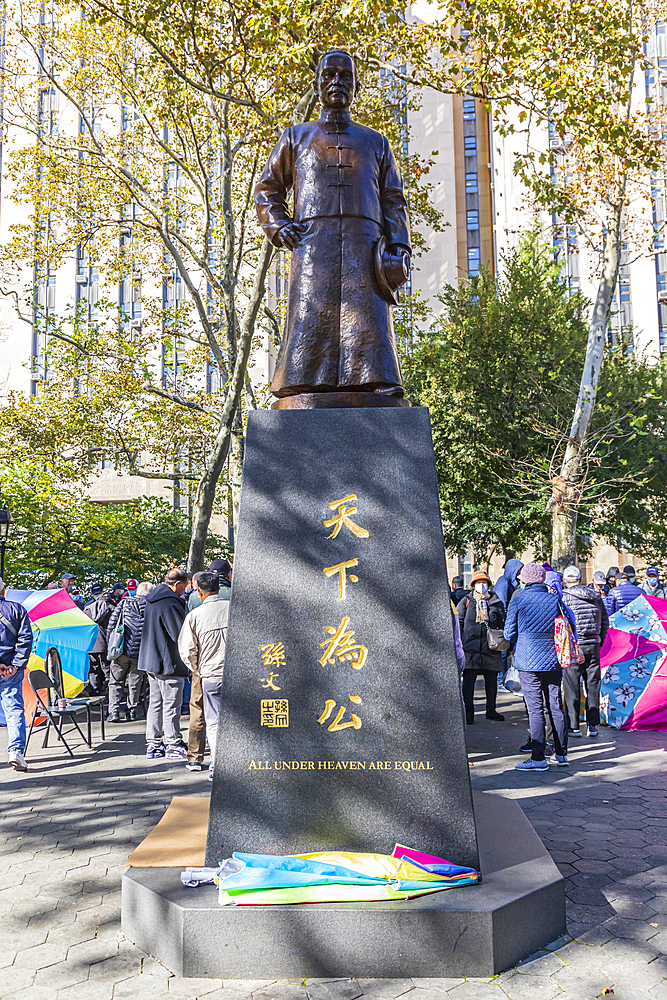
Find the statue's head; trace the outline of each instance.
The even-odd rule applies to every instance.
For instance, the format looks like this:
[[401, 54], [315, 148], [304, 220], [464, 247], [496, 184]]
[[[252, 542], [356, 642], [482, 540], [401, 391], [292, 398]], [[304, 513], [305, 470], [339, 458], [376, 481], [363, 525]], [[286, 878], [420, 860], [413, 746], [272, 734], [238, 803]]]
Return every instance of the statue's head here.
[[347, 108], [351, 105], [359, 86], [359, 82], [356, 65], [352, 56], [347, 51], [340, 49], [335, 49], [327, 52], [322, 56], [318, 63], [315, 76], [315, 81], [321, 106], [328, 109], [339, 110]]

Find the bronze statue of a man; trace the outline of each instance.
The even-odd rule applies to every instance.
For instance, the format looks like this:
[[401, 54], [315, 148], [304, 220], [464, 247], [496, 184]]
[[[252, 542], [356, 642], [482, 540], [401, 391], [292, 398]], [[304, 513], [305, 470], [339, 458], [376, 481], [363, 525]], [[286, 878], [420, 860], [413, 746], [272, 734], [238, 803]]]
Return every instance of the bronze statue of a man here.
[[[292, 250], [286, 327], [270, 391], [281, 399], [277, 405], [315, 406], [328, 403], [320, 396], [300, 396], [301, 402], [287, 398], [305, 394], [336, 393], [351, 405], [404, 405], [402, 380], [393, 330], [391, 306], [398, 301], [397, 288], [407, 280], [411, 250], [408, 213], [402, 179], [387, 137], [352, 120], [349, 109], [358, 88], [357, 66], [348, 52], [332, 49], [320, 59], [315, 77], [322, 111], [319, 120], [286, 128], [273, 150], [254, 194], [260, 225], [274, 245]], [[286, 204], [289, 190], [294, 189], [293, 216]]]

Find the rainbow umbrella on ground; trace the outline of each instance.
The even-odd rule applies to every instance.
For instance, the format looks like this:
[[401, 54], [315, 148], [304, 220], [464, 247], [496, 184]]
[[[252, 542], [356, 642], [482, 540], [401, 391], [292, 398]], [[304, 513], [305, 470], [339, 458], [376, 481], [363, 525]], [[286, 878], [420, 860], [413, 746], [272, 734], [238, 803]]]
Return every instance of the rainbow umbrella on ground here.
[[[76, 606], [65, 589], [53, 590], [31, 591], [8, 590], [6, 596], [8, 600], [22, 604], [28, 612], [33, 631], [33, 649], [23, 683], [23, 688], [26, 717], [31, 718], [35, 698], [27, 678], [28, 670], [45, 669], [46, 654], [51, 647], [57, 649], [62, 667], [63, 692], [65, 697], [72, 698], [79, 694], [88, 678], [89, 666], [88, 652], [94, 647], [98, 634], [98, 626], [82, 611]], [[5, 723], [3, 715], [0, 722]]]
[[220, 905], [269, 905], [326, 902], [349, 902], [410, 899], [422, 895], [479, 882], [479, 873], [473, 869], [456, 865], [441, 858], [396, 844], [393, 856], [342, 851], [331, 851], [288, 856], [251, 854], [235, 852], [232, 858], [226, 859], [216, 873]]
[[610, 616], [610, 627], [601, 652], [602, 681], [600, 706], [603, 720], [615, 728], [625, 730], [656, 730], [667, 731], [667, 600], [641, 595], [620, 611]]

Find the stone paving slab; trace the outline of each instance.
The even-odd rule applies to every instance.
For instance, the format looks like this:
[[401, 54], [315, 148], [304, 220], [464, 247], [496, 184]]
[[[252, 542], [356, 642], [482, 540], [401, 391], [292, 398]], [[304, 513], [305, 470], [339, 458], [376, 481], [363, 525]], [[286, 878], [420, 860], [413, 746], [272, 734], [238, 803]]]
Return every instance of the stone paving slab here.
[[[209, 795], [206, 772], [190, 774], [180, 762], [146, 761], [142, 723], [108, 726], [108, 740], [91, 751], [78, 745], [73, 761], [57, 748], [43, 750], [37, 740], [31, 743], [28, 774], [20, 775], [6, 767], [0, 769], [0, 908], [3, 946], [0, 952], [0, 1000], [163, 1000], [192, 997], [219, 1000], [430, 1000], [586, 1000], [613, 995], [614, 1000], [667, 1000], [667, 733], [620, 733], [602, 726], [598, 740], [579, 739], [570, 749], [571, 766], [532, 774], [513, 770], [527, 732], [521, 699], [502, 692], [498, 704], [507, 721], [495, 724], [484, 718], [482, 693], [478, 690], [476, 723], [466, 729], [473, 788], [499, 792], [518, 801], [566, 877], [569, 934], [494, 979], [314, 980], [281, 982], [187, 979], [176, 977], [120, 934], [120, 883], [125, 859], [156, 823], [174, 795]], [[4, 760], [5, 730], [0, 730], [0, 760]]]

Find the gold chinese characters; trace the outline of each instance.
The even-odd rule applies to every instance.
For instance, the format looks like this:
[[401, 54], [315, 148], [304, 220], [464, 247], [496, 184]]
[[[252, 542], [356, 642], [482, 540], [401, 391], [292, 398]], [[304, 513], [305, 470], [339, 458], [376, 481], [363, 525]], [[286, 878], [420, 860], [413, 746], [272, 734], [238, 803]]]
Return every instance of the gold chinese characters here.
[[275, 667], [278, 671], [285, 664], [285, 651], [283, 643], [274, 643], [265, 645], [260, 647], [260, 652], [262, 660], [265, 666], [270, 667]]
[[[356, 714], [351, 713], [350, 721], [343, 723], [342, 720], [346, 711], [346, 706], [341, 706], [333, 722], [327, 727], [329, 732], [336, 732], [348, 728], [360, 729], [363, 724]], [[317, 721], [323, 725], [330, 717], [336, 705], [335, 700], [327, 700], [325, 704], [325, 710]], [[356, 704], [361, 704], [362, 700], [359, 696], [349, 695], [349, 700]]]
[[[324, 651], [319, 660], [320, 665], [349, 664], [356, 670], [361, 670], [366, 663], [369, 651], [367, 647], [354, 641], [355, 631], [349, 627], [350, 618], [344, 615], [339, 626], [328, 626], [325, 630], [330, 637], [319, 644]], [[349, 494], [341, 499], [327, 503], [328, 510], [335, 511], [333, 517], [323, 520], [324, 527], [333, 529], [327, 539], [336, 538], [344, 526], [358, 539], [368, 539], [370, 532], [351, 519], [358, 513], [358, 506], [346, 506], [357, 499], [357, 494]], [[320, 725], [330, 722], [327, 728], [329, 732], [337, 732], [351, 728], [357, 730], [362, 727], [362, 720], [357, 714], [350, 712], [350, 718], [344, 721], [347, 710], [345, 704], [338, 707], [335, 699], [330, 698], [325, 701], [324, 709], [318, 719]], [[360, 577], [347, 571], [360, 565], [358, 557], [352, 557], [337, 564], [323, 568], [323, 573], [327, 579], [338, 576], [338, 600], [347, 600], [347, 582], [358, 583]], [[363, 701], [359, 695], [347, 695], [352, 704], [360, 705]]]
[[[334, 576], [337, 572], [339, 576], [339, 600], [346, 600], [347, 569], [358, 566], [358, 558], [353, 558], [322, 570], [326, 578]], [[353, 574], [349, 574], [349, 580], [354, 583], [358, 582], [358, 577]]]
[[346, 507], [346, 503], [357, 499], [356, 495], [352, 494], [345, 497], [340, 500], [328, 503], [327, 506], [331, 511], [337, 511], [332, 518], [323, 521], [324, 527], [332, 527], [332, 531], [328, 538], [333, 538], [337, 537], [343, 525], [350, 530], [353, 534], [359, 538], [365, 539], [369, 537], [369, 532], [351, 520], [351, 516], [357, 513], [358, 509], [356, 506]]
[[[275, 670], [271, 669], [266, 677], [259, 677], [259, 683], [264, 690], [281, 691], [279, 670], [285, 666], [286, 655], [283, 643], [272, 643], [260, 646], [260, 654], [262, 661], [266, 667], [275, 667]], [[287, 728], [289, 724], [289, 707], [287, 699], [261, 700], [260, 709], [260, 725], [276, 728]]]

